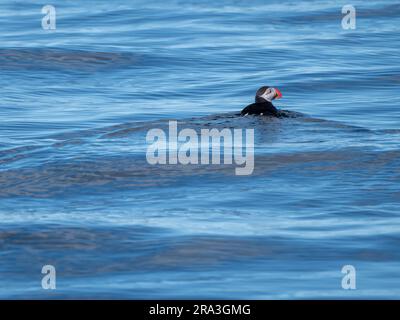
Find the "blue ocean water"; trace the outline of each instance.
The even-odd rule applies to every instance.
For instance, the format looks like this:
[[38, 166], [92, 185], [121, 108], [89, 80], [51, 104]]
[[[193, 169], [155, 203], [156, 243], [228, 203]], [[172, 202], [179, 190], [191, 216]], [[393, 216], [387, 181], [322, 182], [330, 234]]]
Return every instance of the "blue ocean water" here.
[[[43, 30], [41, 25], [43, 1], [7, 1], [0, 2], [0, 241], [0, 298], [246, 298], [250, 299], [341, 298], [399, 298], [400, 290], [400, 152], [399, 147], [400, 95], [400, 4], [396, 0], [350, 1], [357, 11], [356, 30], [343, 30], [341, 25], [343, 1], [191, 1], [94, 0], [90, 1], [51, 0], [57, 11], [56, 31]], [[253, 128], [255, 132], [255, 170], [251, 176], [236, 176], [230, 166], [181, 165], [155, 166], [146, 163], [146, 133], [153, 128], [165, 128], [169, 120], [177, 120], [181, 128]], [[273, 85], [281, 89], [284, 97], [275, 103], [279, 108], [301, 113], [301, 117], [282, 119], [237, 117], [233, 114], [253, 101], [255, 90], [262, 85]], [[41, 268], [51, 264], [57, 269], [57, 290], [43, 290]], [[356, 269], [357, 290], [344, 290], [341, 285], [343, 265], [352, 265]]]

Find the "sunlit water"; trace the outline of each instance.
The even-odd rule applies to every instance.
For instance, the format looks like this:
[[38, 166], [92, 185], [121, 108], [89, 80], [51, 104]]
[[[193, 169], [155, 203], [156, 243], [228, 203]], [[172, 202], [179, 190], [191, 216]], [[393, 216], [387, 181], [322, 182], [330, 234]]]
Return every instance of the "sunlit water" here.
[[[400, 99], [399, 95], [400, 75], [400, 4], [394, 0], [370, 2], [352, 1], [357, 10], [357, 30], [343, 30], [341, 26], [342, 8], [348, 1], [158, 1], [51, 1], [57, 10], [57, 31], [45, 31], [41, 27], [43, 1], [8, 1], [0, 3], [0, 298], [398, 298], [400, 293], [400, 169]], [[180, 165], [154, 166], [146, 162], [146, 133], [153, 128], [167, 128], [169, 119], [176, 119], [180, 128], [255, 128], [255, 170], [251, 176], [236, 176], [233, 166]], [[265, 84], [279, 87], [285, 96], [275, 104], [280, 108], [301, 113], [300, 117], [284, 119], [238, 117], [234, 114], [253, 100], [255, 89]], [[57, 289], [52, 291], [41, 289], [42, 265], [55, 265], [57, 272]], [[353, 265], [357, 272], [357, 290], [342, 290], [343, 265]]]

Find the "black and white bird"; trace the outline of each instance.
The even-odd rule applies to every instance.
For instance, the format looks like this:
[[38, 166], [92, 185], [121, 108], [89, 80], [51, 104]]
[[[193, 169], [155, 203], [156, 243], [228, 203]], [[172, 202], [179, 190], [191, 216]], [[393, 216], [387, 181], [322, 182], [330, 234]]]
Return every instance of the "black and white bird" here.
[[252, 115], [257, 115], [272, 116], [279, 117], [280, 113], [278, 109], [272, 104], [272, 100], [277, 99], [281, 99], [282, 95], [279, 89], [266, 86], [264, 86], [257, 90], [255, 99], [255, 103], [250, 104], [241, 111], [241, 116]]

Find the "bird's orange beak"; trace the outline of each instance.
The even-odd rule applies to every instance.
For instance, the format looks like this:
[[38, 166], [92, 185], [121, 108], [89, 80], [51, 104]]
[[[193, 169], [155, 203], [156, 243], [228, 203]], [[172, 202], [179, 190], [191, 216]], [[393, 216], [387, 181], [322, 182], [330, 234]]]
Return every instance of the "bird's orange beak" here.
[[276, 95], [275, 99], [279, 99], [282, 98], [282, 94], [279, 89], [275, 88], [274, 87], [276, 94]]

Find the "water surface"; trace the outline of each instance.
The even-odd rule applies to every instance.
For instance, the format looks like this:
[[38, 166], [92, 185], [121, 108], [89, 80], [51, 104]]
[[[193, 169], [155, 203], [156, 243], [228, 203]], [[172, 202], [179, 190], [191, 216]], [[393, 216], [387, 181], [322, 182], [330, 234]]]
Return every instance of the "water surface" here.
[[[0, 3], [0, 86], [2, 90], [0, 102], [0, 298], [274, 298], [398, 298], [400, 292], [399, 217], [400, 189], [399, 37], [400, 5], [394, 0], [370, 2], [352, 1], [357, 10], [357, 29], [343, 31], [341, 24], [343, 1], [220, 1], [93, 1], [51, 1], [57, 10], [57, 30], [48, 32], [41, 28], [41, 1], [9, 1]], [[169, 119], [178, 121], [179, 128], [253, 128], [255, 132], [255, 170], [251, 176], [236, 176], [232, 165], [186, 166], [181, 165], [153, 166], [146, 162], [146, 133], [153, 128], [167, 128]], [[264, 84], [278, 86], [285, 97], [275, 105], [303, 115], [287, 119], [240, 118], [233, 115], [253, 100], [255, 89]], [[57, 290], [48, 291], [41, 289], [42, 265], [53, 264], [57, 270]], [[351, 264], [357, 269], [357, 290], [347, 291], [341, 288], [342, 266]]]

